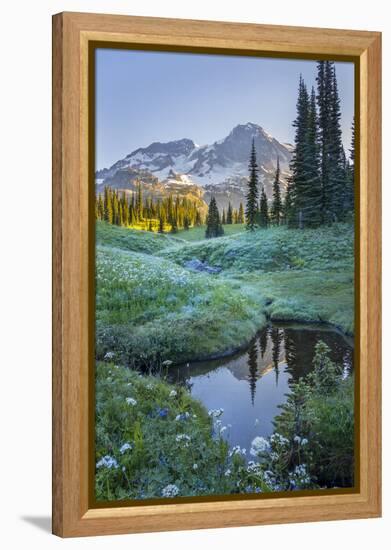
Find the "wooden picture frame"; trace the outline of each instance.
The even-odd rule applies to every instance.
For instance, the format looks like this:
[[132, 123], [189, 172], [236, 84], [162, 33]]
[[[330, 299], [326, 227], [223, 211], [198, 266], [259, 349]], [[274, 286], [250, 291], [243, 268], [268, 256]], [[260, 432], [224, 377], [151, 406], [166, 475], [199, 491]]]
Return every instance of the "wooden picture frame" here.
[[[376, 32], [291, 27], [77, 13], [63, 13], [53, 16], [53, 533], [63, 537], [238, 526], [328, 520], [378, 517], [381, 513], [381, 279], [381, 34]], [[226, 53], [260, 54], [281, 56], [346, 58], [356, 62], [356, 90], [359, 95], [359, 201], [356, 205], [359, 215], [359, 238], [356, 248], [359, 278], [358, 287], [359, 381], [358, 447], [359, 487], [353, 492], [264, 498], [158, 504], [129, 507], [90, 507], [91, 462], [89, 458], [91, 387], [90, 381], [92, 324], [89, 320], [91, 297], [89, 277], [93, 255], [89, 234], [91, 230], [89, 128], [90, 119], [88, 82], [90, 45], [95, 42], [127, 43], [139, 48]]]

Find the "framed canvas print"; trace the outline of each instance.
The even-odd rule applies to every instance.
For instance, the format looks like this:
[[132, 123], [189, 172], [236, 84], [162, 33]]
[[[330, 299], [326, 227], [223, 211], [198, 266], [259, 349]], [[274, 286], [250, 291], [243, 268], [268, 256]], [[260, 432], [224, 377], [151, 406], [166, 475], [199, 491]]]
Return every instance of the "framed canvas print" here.
[[371, 517], [380, 516], [380, 184], [380, 33], [72, 13], [62, 13], [53, 17], [53, 532], [61, 537]]

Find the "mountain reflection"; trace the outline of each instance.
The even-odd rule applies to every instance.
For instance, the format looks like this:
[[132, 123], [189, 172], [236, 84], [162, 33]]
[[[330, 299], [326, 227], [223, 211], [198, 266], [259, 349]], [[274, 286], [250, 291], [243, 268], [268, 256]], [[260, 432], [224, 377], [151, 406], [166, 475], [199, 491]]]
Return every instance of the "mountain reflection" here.
[[194, 377], [205, 376], [221, 367], [226, 367], [238, 381], [247, 380], [249, 385], [249, 392], [251, 403], [254, 406], [257, 389], [257, 382], [268, 373], [274, 371], [275, 381], [275, 386], [278, 386], [281, 369], [285, 370], [289, 375], [288, 384], [294, 383], [311, 371], [316, 344], [320, 340], [324, 341], [330, 349], [330, 356], [332, 360], [342, 366], [346, 374], [351, 373], [353, 362], [353, 341], [336, 331], [317, 326], [272, 324], [266, 327], [251, 341], [246, 350], [240, 352], [230, 357], [217, 360], [191, 363], [187, 366], [171, 367], [166, 374], [170, 381], [185, 384], [190, 390]]

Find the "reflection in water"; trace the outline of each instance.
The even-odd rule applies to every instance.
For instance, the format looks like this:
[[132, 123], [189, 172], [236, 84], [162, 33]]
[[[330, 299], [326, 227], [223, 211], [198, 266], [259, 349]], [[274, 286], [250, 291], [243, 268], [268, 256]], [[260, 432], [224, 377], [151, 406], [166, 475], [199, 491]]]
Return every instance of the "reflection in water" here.
[[248, 449], [253, 438], [258, 435], [269, 436], [273, 430], [273, 419], [279, 412], [279, 406], [284, 403], [291, 384], [311, 371], [315, 345], [319, 340], [323, 340], [330, 348], [330, 358], [342, 366], [346, 375], [351, 373], [353, 362], [353, 342], [336, 331], [318, 326], [273, 324], [261, 331], [257, 337], [252, 340], [247, 349], [231, 357], [218, 360], [193, 363], [189, 365], [171, 368], [166, 375], [173, 382], [184, 384], [188, 387], [194, 397], [200, 400], [207, 409], [223, 408], [224, 412], [221, 418], [223, 424], [232, 426], [227, 431], [227, 438], [231, 446], [239, 445]]

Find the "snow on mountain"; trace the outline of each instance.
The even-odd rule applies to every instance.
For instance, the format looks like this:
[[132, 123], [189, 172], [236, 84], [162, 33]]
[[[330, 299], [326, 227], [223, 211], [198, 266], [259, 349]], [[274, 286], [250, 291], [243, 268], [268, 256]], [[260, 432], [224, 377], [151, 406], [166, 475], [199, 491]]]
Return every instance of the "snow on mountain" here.
[[109, 168], [97, 172], [96, 177], [99, 189], [105, 185], [120, 188], [131, 188], [126, 184], [126, 178], [131, 182], [137, 177], [143, 178], [148, 174], [149, 179], [161, 182], [167, 189], [181, 185], [195, 185], [203, 187], [207, 198], [211, 193], [220, 196], [218, 202], [223, 206], [228, 202], [230, 194], [235, 206], [244, 198], [248, 174], [248, 163], [252, 140], [254, 139], [257, 155], [260, 182], [264, 184], [269, 197], [278, 157], [280, 161], [283, 186], [286, 182], [293, 146], [279, 142], [258, 125], [250, 123], [235, 126], [228, 136], [210, 145], [197, 146], [190, 138], [165, 143], [155, 142], [145, 148], [140, 148], [132, 152]]

